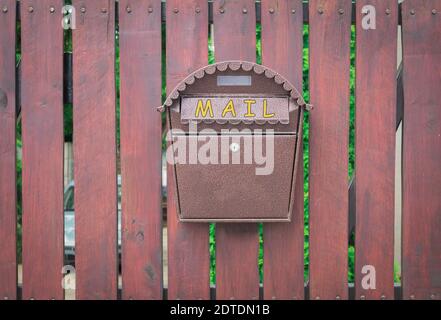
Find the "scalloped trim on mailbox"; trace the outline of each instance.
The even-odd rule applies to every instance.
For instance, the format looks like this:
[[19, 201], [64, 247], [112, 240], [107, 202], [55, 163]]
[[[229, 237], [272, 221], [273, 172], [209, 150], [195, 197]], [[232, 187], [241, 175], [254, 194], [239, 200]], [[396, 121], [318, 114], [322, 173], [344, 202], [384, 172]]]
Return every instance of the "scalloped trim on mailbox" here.
[[245, 71], [253, 71], [258, 75], [264, 74], [269, 79], [273, 79], [274, 82], [282, 86], [283, 88], [289, 95], [296, 106], [304, 108], [306, 110], [312, 109], [312, 106], [306, 103], [303, 98], [294, 86], [285, 78], [270, 68], [255, 63], [244, 61], [223, 61], [225, 62], [220, 62], [206, 66], [195, 71], [188, 76], [177, 85], [168, 96], [164, 104], [156, 109], [163, 113], [167, 107], [171, 107], [176, 100], [180, 97], [181, 93], [185, 91], [187, 87], [195, 83], [196, 79], [201, 79], [206, 75], [214, 74], [217, 70], [222, 72], [228, 69], [235, 71], [239, 70], [240, 68]]

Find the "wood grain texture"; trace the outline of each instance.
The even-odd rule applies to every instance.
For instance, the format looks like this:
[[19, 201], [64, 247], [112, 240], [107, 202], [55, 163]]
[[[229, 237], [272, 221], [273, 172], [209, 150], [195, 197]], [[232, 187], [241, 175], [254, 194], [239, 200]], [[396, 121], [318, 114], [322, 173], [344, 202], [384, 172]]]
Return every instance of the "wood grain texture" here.
[[[23, 166], [22, 178], [23, 210], [23, 299], [64, 299], [64, 291], [61, 285], [64, 250], [63, 245], [64, 234], [63, 225], [63, 145], [64, 141], [63, 124], [63, 30], [60, 25], [62, 0], [26, 0], [21, 2], [22, 9], [21, 13], [22, 65], [22, 120]], [[51, 14], [50, 6], [56, 10]]]
[[[403, 235], [402, 275], [403, 299], [441, 299], [441, 152], [441, 67], [440, 63], [441, 47], [441, 2], [433, 0], [422, 1], [408, 0], [403, 3], [402, 10], [403, 19], [404, 69], [404, 109], [403, 132]], [[431, 12], [435, 9], [437, 14]]]
[[[303, 165], [299, 165], [297, 171], [292, 221], [288, 223], [269, 223], [264, 225], [264, 299], [304, 299], [304, 230], [303, 219], [304, 212], [303, 203]], [[301, 92], [302, 91], [303, 61], [303, 11], [302, 0], [266, 0], [261, 2], [262, 36], [262, 64], [286, 76], [289, 81]], [[299, 159], [303, 159], [303, 151], [298, 149]]]
[[351, 0], [311, 0], [309, 9], [310, 19], [310, 96], [314, 109], [310, 116], [310, 295], [311, 299], [348, 299], [347, 281], [348, 247], [348, 147], [349, 125], [349, 89]]
[[[161, 115], [155, 110], [161, 103], [161, 0], [144, 0], [140, 1], [124, 0], [119, 3], [120, 66], [121, 84], [120, 100], [121, 104], [121, 159], [122, 181], [122, 295], [123, 299], [162, 299], [162, 218], [161, 195]], [[149, 14], [149, 7], [153, 10]]]
[[[173, 177], [173, 167], [169, 164], [167, 168], [167, 196], [168, 252], [168, 299], [210, 299], [209, 260], [209, 224], [192, 224], [179, 222], [177, 214], [175, 187], [175, 181]], [[208, 61], [208, 2], [203, 0], [191, 0], [187, 1], [167, 0], [166, 5], [167, 26], [166, 30], [167, 78], [167, 92], [171, 92], [177, 84], [193, 71], [206, 65]], [[200, 12], [196, 12], [196, 8], [200, 8]]]
[[[115, 33], [114, 16], [115, 5], [113, 0], [100, 0], [96, 1], [74, 0], [73, 4], [77, 9], [77, 29], [73, 31], [73, 70], [74, 112], [74, 155], [76, 254], [76, 299], [117, 299], [117, 197], [116, 152], [115, 68]], [[84, 6], [85, 12], [80, 11]]]
[[[356, 248], [355, 269], [356, 278], [355, 283], [357, 300], [362, 296], [366, 299], [394, 299], [394, 208], [395, 156], [396, 102], [397, 43], [398, 7], [395, 0], [364, 0], [357, 2], [356, 94], [357, 107], [356, 118], [356, 152], [355, 175], [357, 180], [356, 187], [356, 217], [355, 244]], [[362, 7], [369, 4], [376, 8], [376, 30], [366, 30], [362, 28]], [[361, 280], [367, 275], [363, 270], [363, 266], [371, 266], [375, 267], [376, 283], [375, 289], [363, 289]], [[391, 14], [385, 13], [388, 8]]]
[[[257, 224], [225, 224], [217, 223], [216, 228], [216, 298], [220, 300], [229, 299], [259, 299], [259, 281], [258, 262], [259, 240]], [[256, 58], [256, 17], [254, 0], [246, 0], [228, 1], [216, 0], [213, 5], [215, 57], [217, 62], [228, 60], [245, 60], [254, 62]]]
[[16, 242], [16, 227], [17, 223], [16, 206], [16, 139], [15, 128], [16, 124], [15, 73], [16, 15], [15, 4], [15, 0], [0, 0], [0, 9], [7, 8], [7, 13], [0, 12], [0, 41], [1, 45], [0, 50], [0, 182], [0, 272], [0, 299], [8, 299], [12, 300], [17, 298], [17, 265]]

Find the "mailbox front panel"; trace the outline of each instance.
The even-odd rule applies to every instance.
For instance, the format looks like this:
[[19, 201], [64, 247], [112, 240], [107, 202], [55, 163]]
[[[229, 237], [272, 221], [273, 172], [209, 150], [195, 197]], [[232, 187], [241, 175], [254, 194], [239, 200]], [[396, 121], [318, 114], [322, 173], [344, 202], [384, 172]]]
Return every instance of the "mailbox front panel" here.
[[[294, 165], [294, 159], [297, 137], [293, 135], [279, 135], [271, 137], [274, 141], [274, 161], [272, 174], [266, 175], [256, 175], [256, 168], [260, 167], [263, 171], [265, 167], [254, 164], [244, 164], [245, 158], [246, 144], [252, 140], [253, 136], [238, 135], [240, 136], [218, 136], [218, 149], [222, 149], [221, 145], [226, 146], [222, 152], [229, 154], [230, 159], [235, 155], [240, 155], [240, 164], [208, 164], [204, 165], [196, 164], [176, 164], [176, 175], [178, 191], [180, 219], [184, 221], [217, 221], [221, 222], [268, 221], [290, 221], [290, 206]], [[186, 136], [188, 146], [193, 143], [199, 148], [208, 141], [204, 137]], [[268, 145], [265, 141], [268, 137], [262, 136], [263, 155], [266, 153]], [[233, 153], [231, 144], [238, 144], [239, 148]], [[271, 170], [269, 164], [266, 170]], [[191, 160], [187, 159], [187, 163]]]

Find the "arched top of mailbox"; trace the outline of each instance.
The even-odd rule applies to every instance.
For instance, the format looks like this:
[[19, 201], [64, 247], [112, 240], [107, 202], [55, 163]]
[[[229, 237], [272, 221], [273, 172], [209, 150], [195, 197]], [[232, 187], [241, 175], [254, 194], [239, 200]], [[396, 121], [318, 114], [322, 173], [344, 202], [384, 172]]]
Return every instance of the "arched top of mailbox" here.
[[265, 66], [250, 62], [244, 61], [225, 61], [209, 65], [199, 69], [190, 74], [173, 89], [162, 106], [158, 107], [158, 111], [162, 112], [166, 110], [167, 107], [171, 107], [179, 98], [179, 97], [189, 91], [191, 87], [201, 79], [216, 74], [220, 75], [235, 71], [247, 73], [263, 77], [277, 86], [279, 90], [291, 98], [295, 105], [309, 110], [310, 105], [307, 105], [298, 90], [284, 77], [275, 71]]

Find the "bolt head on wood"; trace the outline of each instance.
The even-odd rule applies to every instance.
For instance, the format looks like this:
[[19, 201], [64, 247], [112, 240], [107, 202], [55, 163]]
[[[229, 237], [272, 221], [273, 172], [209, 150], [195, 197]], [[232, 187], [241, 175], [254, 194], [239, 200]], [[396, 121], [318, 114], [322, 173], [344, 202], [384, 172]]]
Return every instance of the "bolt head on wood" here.
[[242, 9], [243, 14], [247, 14], [248, 10], [245, 8]]
[[436, 295], [435, 294], [431, 294], [430, 297], [430, 299], [435, 300], [436, 299]]
[[131, 7], [128, 6], [126, 9], [127, 13], [131, 13], [132, 11]]
[[269, 13], [273, 14], [275, 12], [274, 8], [270, 8], [269, 11]]
[[2, 299], [5, 300], [9, 300], [9, 298], [10, 297], [6, 296]]
[[195, 11], [196, 13], [200, 13], [201, 11], [200, 7], [196, 7]]
[[8, 6], [7, 8], [6, 6], [2, 8], [2, 12], [5, 13], [9, 12], [8, 11]]
[[389, 9], [385, 9], [387, 10], [385, 11], [387, 15], [390, 15], [391, 13], [391, 9], [387, 8]]
[[50, 13], [54, 13], [55, 12], [55, 8], [54, 7], [50, 7]]
[[28, 9], [28, 10], [31, 14], [34, 10], [34, 9], [31, 5]]
[[413, 294], [411, 294], [409, 298], [412, 300], [416, 299], [415, 298], [415, 295]]
[[107, 8], [102, 8], [101, 11], [103, 13], [107, 13]]
[[410, 12], [411, 15], [415, 15], [416, 13], [416, 12], [413, 8]]
[[153, 8], [151, 7], [148, 8], [148, 13], [152, 13], [153, 12]]
[[437, 14], [437, 10], [435, 9], [434, 9], [430, 12], [432, 12], [432, 15], [436, 15]]
[[386, 300], [386, 296], [385, 295], [381, 295], [380, 299], [382, 300]]
[[296, 12], [295, 8], [294, 10], [293, 8], [291, 11], [292, 14], [295, 14]]
[[86, 12], [86, 8], [85, 7], [81, 7], [80, 11], [81, 13], [85, 13]]
[[178, 8], [174, 8], [173, 11], [176, 15], [179, 11], [179, 9]]
[[365, 295], [361, 295], [360, 298], [360, 300], [365, 300], [366, 298], [366, 296]]
[[338, 11], [339, 14], [342, 15], [344, 14], [344, 9], [340, 8]]
[[225, 9], [221, 8], [220, 7], [219, 11], [221, 14], [225, 13]]
[[318, 12], [321, 16], [324, 12], [324, 9], [321, 7], [318, 8]]
[[341, 298], [338, 294], [336, 297], [336, 300], [341, 300]]

